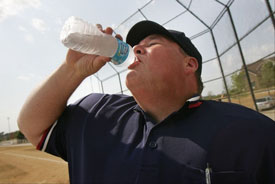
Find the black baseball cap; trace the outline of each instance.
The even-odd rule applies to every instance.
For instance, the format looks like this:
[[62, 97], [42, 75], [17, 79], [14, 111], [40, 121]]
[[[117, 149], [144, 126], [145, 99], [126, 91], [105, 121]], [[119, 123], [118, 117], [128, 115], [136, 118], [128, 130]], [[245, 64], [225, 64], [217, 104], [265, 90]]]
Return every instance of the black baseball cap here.
[[188, 37], [186, 37], [184, 33], [174, 30], [168, 30], [166, 29], [162, 26], [155, 22], [146, 20], [137, 23], [130, 29], [127, 35], [126, 42], [133, 47], [134, 46], [138, 44], [142, 40], [148, 36], [154, 34], [158, 34], [163, 35], [169, 38], [177, 43], [185, 52], [187, 54], [197, 59], [199, 65], [198, 70], [199, 74], [201, 74], [202, 64], [202, 59], [201, 55], [197, 49]]

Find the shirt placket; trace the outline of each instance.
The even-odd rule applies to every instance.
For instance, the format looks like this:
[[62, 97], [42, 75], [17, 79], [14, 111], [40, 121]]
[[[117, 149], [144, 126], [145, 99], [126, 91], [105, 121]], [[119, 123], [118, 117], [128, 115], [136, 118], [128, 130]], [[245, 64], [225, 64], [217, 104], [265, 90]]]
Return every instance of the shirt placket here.
[[156, 135], [155, 136], [156, 128], [157, 128], [155, 125], [156, 123], [147, 120], [145, 125], [146, 127], [144, 130], [144, 147], [139, 171], [136, 182], [138, 184], [144, 184], [148, 183], [152, 184], [157, 183], [157, 181], [159, 173], [159, 165], [158, 167], [159, 160], [159, 156], [160, 152], [158, 150], [159, 141]]

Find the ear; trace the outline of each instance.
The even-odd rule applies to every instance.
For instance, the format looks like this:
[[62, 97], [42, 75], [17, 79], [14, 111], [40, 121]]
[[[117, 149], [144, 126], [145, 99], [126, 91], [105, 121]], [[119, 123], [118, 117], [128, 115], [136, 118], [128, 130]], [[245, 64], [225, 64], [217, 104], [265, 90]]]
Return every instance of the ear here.
[[189, 56], [187, 56], [185, 64], [185, 70], [187, 74], [195, 73], [197, 71], [199, 64], [198, 66], [198, 62], [196, 58]]

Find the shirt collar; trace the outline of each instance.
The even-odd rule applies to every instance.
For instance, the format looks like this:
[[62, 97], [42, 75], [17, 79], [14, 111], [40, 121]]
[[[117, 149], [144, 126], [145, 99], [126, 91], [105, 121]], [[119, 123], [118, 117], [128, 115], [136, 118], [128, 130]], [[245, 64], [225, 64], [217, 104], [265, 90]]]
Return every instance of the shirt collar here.
[[[197, 94], [195, 95], [186, 101], [188, 102], [184, 104], [189, 106], [187, 107], [190, 108], [191, 108], [200, 106], [202, 103], [203, 102], [199, 102], [199, 101], [201, 97], [201, 96]], [[133, 109], [136, 111], [144, 112], [143, 111], [143, 110], [137, 103], [136, 105]]]
[[195, 95], [186, 101], [192, 102], [200, 100], [200, 95], [197, 94]]

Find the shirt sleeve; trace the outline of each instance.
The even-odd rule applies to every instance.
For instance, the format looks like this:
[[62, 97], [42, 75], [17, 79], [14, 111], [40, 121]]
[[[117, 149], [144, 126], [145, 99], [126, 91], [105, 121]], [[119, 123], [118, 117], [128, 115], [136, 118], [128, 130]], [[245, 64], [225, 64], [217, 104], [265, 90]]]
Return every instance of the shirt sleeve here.
[[39, 143], [36, 148], [41, 151], [60, 157], [66, 161], [67, 161], [67, 139], [66, 141], [67, 126], [69, 122], [68, 119], [70, 119], [70, 114], [73, 109], [73, 105], [69, 105], [65, 110], [57, 121], [45, 131]]
[[90, 109], [98, 104], [103, 96], [103, 94], [98, 94], [94, 93], [81, 99], [73, 104], [67, 106], [62, 114], [55, 123], [45, 131], [41, 139], [39, 144], [37, 145], [37, 149], [59, 157], [60, 157], [66, 161], [68, 161], [68, 155], [71, 149], [73, 149], [73, 144], [77, 144], [77, 141], [75, 141], [81, 134], [81, 128], [83, 128], [83, 119], [85, 119], [85, 116], [89, 115]]
[[50, 136], [53, 130], [57, 123], [57, 120], [55, 123], [46, 130], [45, 131], [43, 134], [43, 135], [39, 143], [36, 148], [36, 149], [44, 152], [49, 141]]

